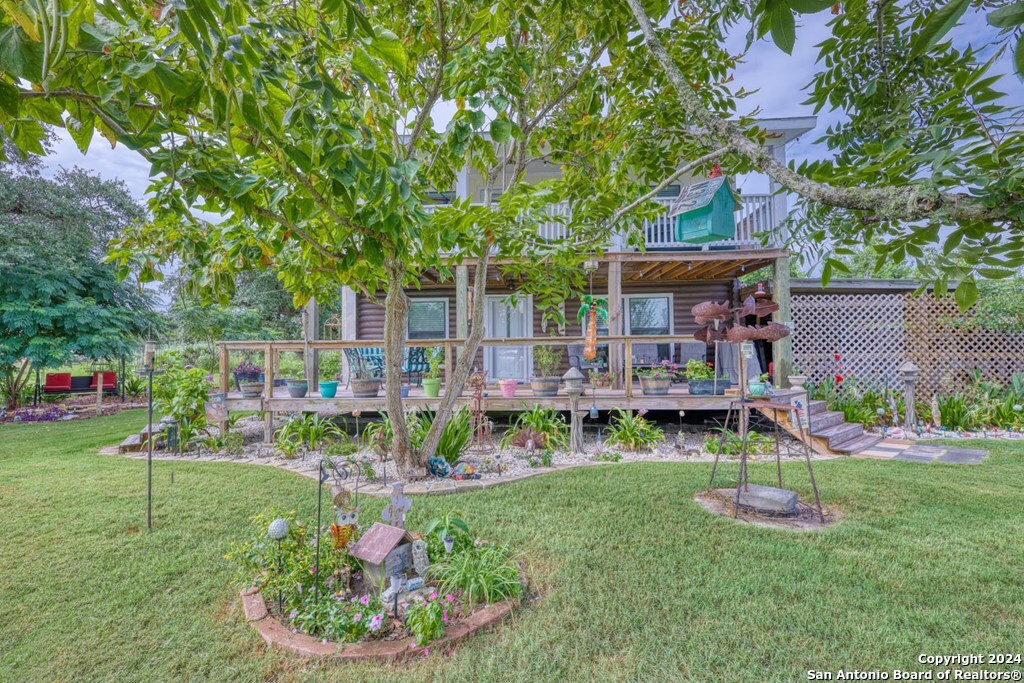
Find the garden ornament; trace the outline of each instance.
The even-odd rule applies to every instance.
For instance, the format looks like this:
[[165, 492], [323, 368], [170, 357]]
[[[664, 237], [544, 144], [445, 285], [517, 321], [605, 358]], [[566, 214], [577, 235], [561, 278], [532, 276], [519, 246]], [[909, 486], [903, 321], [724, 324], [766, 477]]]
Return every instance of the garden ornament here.
[[389, 503], [385, 507], [382, 514], [383, 522], [405, 529], [405, 515], [411, 507], [412, 502], [410, 498], [404, 496], [404, 484], [400, 483], [394, 483], [391, 498]]

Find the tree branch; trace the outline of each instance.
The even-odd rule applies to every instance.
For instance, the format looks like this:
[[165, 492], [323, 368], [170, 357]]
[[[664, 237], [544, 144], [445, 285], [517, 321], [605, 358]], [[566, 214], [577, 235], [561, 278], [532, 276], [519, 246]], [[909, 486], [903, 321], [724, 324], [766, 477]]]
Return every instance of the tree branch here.
[[912, 222], [929, 218], [941, 212], [953, 220], [966, 222], [1007, 221], [1006, 207], [988, 207], [967, 193], [946, 193], [910, 186], [839, 187], [809, 179], [776, 160], [769, 149], [749, 139], [736, 123], [722, 118], [705, 107], [659, 38], [640, 0], [625, 0], [637, 21], [650, 52], [668, 79], [683, 110], [693, 124], [706, 131], [703, 141], [707, 146], [726, 145], [749, 161], [753, 166], [790, 191], [827, 206], [863, 211], [872, 211], [891, 220]]

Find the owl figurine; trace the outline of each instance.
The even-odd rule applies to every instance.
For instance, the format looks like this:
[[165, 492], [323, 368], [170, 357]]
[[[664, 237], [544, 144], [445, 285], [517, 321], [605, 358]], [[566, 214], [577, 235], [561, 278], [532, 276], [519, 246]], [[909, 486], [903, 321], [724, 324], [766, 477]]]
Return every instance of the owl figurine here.
[[337, 509], [337, 522], [331, 525], [330, 529], [333, 540], [333, 547], [337, 550], [345, 550], [354, 539], [356, 526], [358, 519], [358, 509], [354, 508], [349, 510]]

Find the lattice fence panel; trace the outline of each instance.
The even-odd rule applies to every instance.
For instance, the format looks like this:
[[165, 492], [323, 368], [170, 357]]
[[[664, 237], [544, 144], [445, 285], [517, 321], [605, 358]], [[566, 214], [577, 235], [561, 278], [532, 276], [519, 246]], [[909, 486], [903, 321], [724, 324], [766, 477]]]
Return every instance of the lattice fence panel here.
[[978, 328], [957, 327], [952, 322], [962, 317], [954, 300], [950, 297], [940, 299], [924, 295], [916, 297], [906, 296], [905, 306], [908, 326], [907, 355], [921, 370], [921, 378], [918, 391], [920, 396], [929, 396], [935, 393], [959, 390], [966, 386], [969, 373], [979, 368], [986, 379], [1007, 382], [1014, 372], [1024, 371], [1024, 334], [1006, 334]]
[[846, 372], [865, 383], [877, 386], [899, 386], [898, 369], [905, 359], [906, 331], [904, 321], [904, 296], [900, 294], [812, 294], [792, 296], [793, 331], [792, 336], [794, 367], [817, 383], [832, 371], [835, 353], [840, 353]]

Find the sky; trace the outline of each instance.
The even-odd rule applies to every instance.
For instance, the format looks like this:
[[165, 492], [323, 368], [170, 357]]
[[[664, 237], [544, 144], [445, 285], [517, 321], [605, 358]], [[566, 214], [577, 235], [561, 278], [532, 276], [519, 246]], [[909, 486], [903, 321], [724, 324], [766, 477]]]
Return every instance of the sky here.
[[[763, 40], [754, 45], [735, 74], [734, 85], [756, 93], [742, 101], [740, 106], [747, 112], [759, 106], [761, 117], [792, 117], [813, 115], [812, 107], [800, 103], [807, 97], [802, 90], [811, 80], [816, 70], [817, 44], [828, 36], [827, 22], [831, 17], [828, 11], [812, 15], [803, 15], [798, 25], [796, 45], [792, 56], [784, 54], [768, 40]], [[143, 199], [149, 180], [149, 166], [140, 156], [122, 146], [112, 149], [106, 140], [97, 137], [84, 156], [63, 130], [58, 129], [59, 140], [44, 165], [50, 174], [62, 167], [78, 166], [99, 174], [102, 178], [123, 180], [136, 198]], [[828, 150], [815, 142], [829, 125], [839, 119], [839, 114], [823, 111], [819, 116], [817, 129], [790, 143], [787, 152], [789, 159], [803, 160], [823, 157]], [[957, 47], [991, 34], [981, 13], [973, 12], [965, 16], [963, 23], [954, 34]], [[1024, 85], [1012, 72], [1011, 55], [1005, 54], [997, 67], [997, 72], [1007, 74], [1001, 86], [1017, 103], [1024, 103]], [[743, 190], [748, 193], [767, 192], [767, 181], [762, 177], [739, 178]], [[746, 27], [741, 27], [730, 39], [729, 48], [738, 52], [744, 44]], [[447, 121], [439, 120], [437, 125], [444, 125]]]

